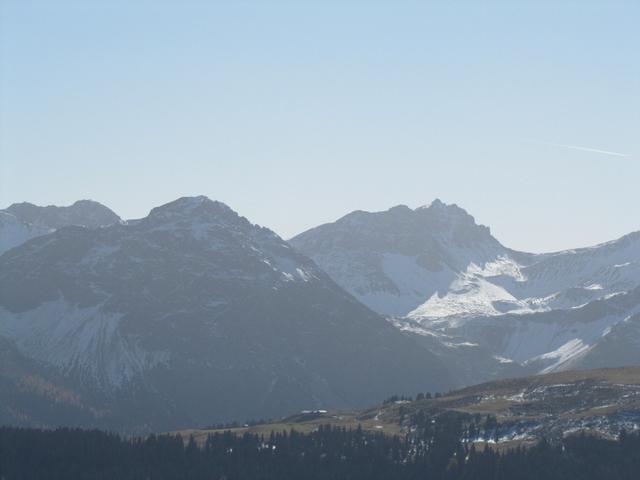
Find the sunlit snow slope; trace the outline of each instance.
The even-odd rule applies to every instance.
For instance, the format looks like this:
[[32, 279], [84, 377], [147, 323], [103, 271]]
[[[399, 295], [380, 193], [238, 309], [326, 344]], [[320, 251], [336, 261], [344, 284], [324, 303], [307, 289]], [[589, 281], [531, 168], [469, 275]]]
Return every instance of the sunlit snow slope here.
[[[393, 317], [392, 322], [402, 330], [424, 336], [428, 347], [467, 372], [461, 377], [471, 380], [479, 374], [470, 365], [477, 362], [487, 379], [497, 375], [555, 370], [581, 365], [580, 361], [635, 312], [634, 295], [630, 307], [607, 313], [600, 312], [618, 300], [608, 300], [632, 290], [640, 284], [640, 233], [633, 233], [614, 241], [592, 247], [547, 254], [533, 254], [514, 251], [504, 246], [462, 209], [436, 200], [430, 206], [411, 209], [403, 205], [375, 213], [356, 211], [334, 222], [314, 228], [291, 239], [292, 245], [312, 258], [340, 285], [373, 310]], [[609, 366], [609, 357], [600, 354], [598, 366]]]

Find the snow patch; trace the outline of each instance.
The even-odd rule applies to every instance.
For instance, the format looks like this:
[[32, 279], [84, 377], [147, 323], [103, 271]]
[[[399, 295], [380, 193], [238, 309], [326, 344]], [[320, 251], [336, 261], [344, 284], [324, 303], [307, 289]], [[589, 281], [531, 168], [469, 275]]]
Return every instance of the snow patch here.
[[576, 338], [567, 342], [557, 349], [551, 352], [546, 353], [535, 358], [532, 360], [552, 360], [555, 362], [543, 369], [540, 373], [547, 373], [556, 370], [561, 366], [565, 364], [577, 356], [589, 349], [590, 345], [586, 344], [580, 339]]
[[14, 215], [0, 211], [0, 255], [14, 247], [18, 246], [31, 239], [40, 236], [53, 232], [54, 230], [20, 221]]
[[77, 375], [106, 389], [118, 388], [146, 370], [168, 359], [168, 354], [161, 352], [148, 352], [142, 349], [134, 337], [121, 335], [119, 328], [123, 315], [102, 311], [100, 307], [78, 308], [62, 300], [47, 303], [27, 312], [15, 314], [0, 308], [0, 335], [10, 339], [25, 356], [57, 368], [64, 374]]

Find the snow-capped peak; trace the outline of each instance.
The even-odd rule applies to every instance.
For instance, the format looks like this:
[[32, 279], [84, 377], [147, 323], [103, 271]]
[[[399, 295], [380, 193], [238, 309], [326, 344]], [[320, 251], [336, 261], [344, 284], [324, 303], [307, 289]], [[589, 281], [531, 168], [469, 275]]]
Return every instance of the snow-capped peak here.
[[435, 198], [431, 203], [420, 206], [416, 209], [419, 210], [433, 208], [435, 209], [440, 208], [446, 208], [448, 205], [443, 202], [438, 198]]

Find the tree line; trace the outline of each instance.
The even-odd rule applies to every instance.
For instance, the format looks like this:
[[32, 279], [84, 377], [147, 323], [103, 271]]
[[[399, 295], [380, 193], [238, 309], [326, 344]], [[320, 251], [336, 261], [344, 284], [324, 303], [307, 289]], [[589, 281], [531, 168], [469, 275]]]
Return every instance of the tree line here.
[[532, 448], [517, 448], [503, 452], [488, 448], [478, 448], [463, 440], [461, 418], [452, 415], [424, 423], [417, 436], [403, 437], [367, 432], [359, 428], [347, 429], [326, 425], [306, 434], [290, 431], [274, 432], [269, 435], [218, 433], [210, 435], [199, 444], [192, 438], [184, 440], [181, 436], [163, 435], [129, 439], [108, 432], [73, 429], [42, 430], [6, 427], [0, 428], [0, 480], [60, 479], [109, 479], [262, 480], [419, 480], [431, 479], [454, 480], [503, 480], [630, 479], [640, 479], [640, 435], [622, 433], [619, 440], [609, 440], [583, 435], [566, 438], [556, 444], [542, 441]]

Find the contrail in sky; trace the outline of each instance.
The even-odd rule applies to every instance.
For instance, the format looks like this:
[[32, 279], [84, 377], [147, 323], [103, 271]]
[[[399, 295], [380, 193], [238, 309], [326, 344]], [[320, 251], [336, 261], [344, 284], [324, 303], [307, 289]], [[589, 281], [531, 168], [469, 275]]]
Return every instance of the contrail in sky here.
[[623, 157], [629, 157], [630, 155], [628, 154], [609, 151], [587, 147], [581, 146], [551, 143], [547, 142], [541, 142], [546, 145], [553, 146], [570, 149], [590, 152], [603, 154], [612, 156]]

